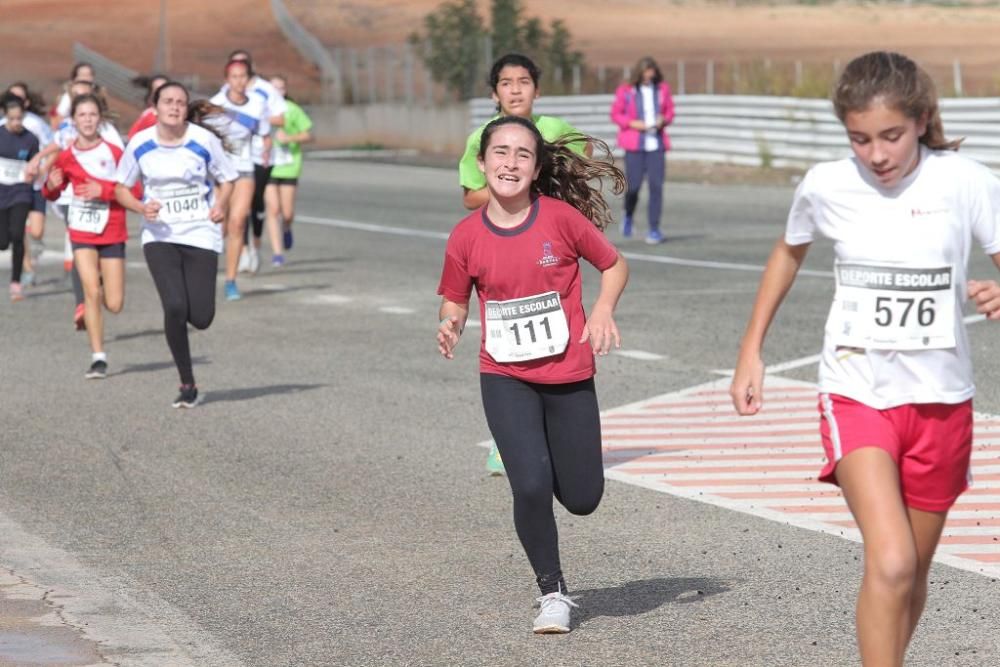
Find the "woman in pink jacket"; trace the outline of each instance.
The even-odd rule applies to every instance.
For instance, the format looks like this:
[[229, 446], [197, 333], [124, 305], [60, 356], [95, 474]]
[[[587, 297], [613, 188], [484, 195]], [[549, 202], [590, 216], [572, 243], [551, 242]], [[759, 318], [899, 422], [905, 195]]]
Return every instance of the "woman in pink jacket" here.
[[662, 205], [662, 193], [665, 176], [665, 155], [671, 144], [665, 128], [674, 119], [674, 106], [669, 86], [664, 80], [657, 63], [650, 57], [642, 57], [636, 66], [633, 80], [619, 85], [611, 111], [611, 118], [619, 127], [617, 139], [619, 147], [625, 151], [625, 169], [628, 185], [625, 201], [625, 216], [622, 229], [624, 237], [631, 237], [633, 217], [643, 179], [648, 179], [649, 192], [648, 213], [649, 231], [645, 239], [647, 244], [659, 244], [665, 240], [659, 228]]

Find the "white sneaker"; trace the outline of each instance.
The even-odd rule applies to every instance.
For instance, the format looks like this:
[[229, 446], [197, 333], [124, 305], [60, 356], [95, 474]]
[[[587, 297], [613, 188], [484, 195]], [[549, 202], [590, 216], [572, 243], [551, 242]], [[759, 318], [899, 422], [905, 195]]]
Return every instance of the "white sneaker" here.
[[255, 247], [251, 246], [249, 250], [249, 273], [255, 274], [259, 271], [260, 265], [259, 251]]
[[248, 249], [244, 247], [241, 253], [238, 264], [238, 272], [243, 273], [248, 272], [250, 265], [250, 259]]
[[570, 618], [571, 608], [579, 608], [577, 604], [569, 597], [560, 592], [555, 592], [536, 598], [541, 610], [534, 620], [533, 632], [537, 634], [558, 634], [570, 632]]

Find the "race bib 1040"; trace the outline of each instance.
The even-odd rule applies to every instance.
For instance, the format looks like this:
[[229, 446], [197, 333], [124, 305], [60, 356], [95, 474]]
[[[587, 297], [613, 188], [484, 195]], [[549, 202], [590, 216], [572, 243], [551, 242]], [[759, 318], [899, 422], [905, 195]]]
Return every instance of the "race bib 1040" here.
[[99, 235], [103, 232], [109, 220], [110, 212], [110, 202], [98, 200], [86, 200], [74, 196], [69, 206], [67, 216], [67, 223], [69, 228], [76, 231], [85, 232]]
[[150, 189], [148, 197], [153, 200], [158, 201], [161, 205], [158, 215], [159, 221], [170, 224], [205, 221], [209, 219], [209, 212], [207, 202], [200, 186], [193, 185], [170, 188], [160, 188]]
[[838, 262], [835, 267], [837, 285], [831, 315], [832, 332], [837, 346], [903, 351], [955, 347], [956, 306], [954, 285], [954, 266], [922, 267]]
[[568, 325], [558, 292], [552, 292], [506, 301], [487, 301], [485, 305], [486, 319], [486, 351], [498, 362], [520, 362], [543, 358], [560, 354], [566, 349], [569, 339]]

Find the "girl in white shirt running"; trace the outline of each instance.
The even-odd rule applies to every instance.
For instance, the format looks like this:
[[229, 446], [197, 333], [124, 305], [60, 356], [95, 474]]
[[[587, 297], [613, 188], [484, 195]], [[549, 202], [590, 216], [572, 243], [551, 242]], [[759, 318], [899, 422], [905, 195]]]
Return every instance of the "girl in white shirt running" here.
[[[199, 402], [188, 338], [188, 323], [198, 329], [206, 329], [214, 318], [218, 255], [222, 250], [222, 236], [219, 229], [238, 174], [215, 130], [201, 125], [203, 108], [198, 102], [189, 106], [189, 93], [182, 84], [170, 80], [154, 92], [153, 100], [157, 113], [157, 124], [137, 133], [127, 146], [118, 166], [115, 192], [118, 203], [143, 217], [141, 237], [144, 254], [163, 306], [165, 335], [181, 380], [180, 393], [173, 403], [174, 408], [192, 408]], [[130, 190], [140, 179], [144, 187], [143, 200], [137, 199]]]
[[232, 148], [230, 155], [239, 172], [227, 213], [225, 225], [226, 244], [225, 257], [225, 297], [228, 302], [242, 298], [235, 280], [244, 243], [244, 233], [255, 189], [254, 166], [251, 155], [251, 143], [254, 137], [265, 138], [270, 149], [270, 128], [266, 103], [258, 96], [248, 94], [247, 89], [250, 78], [249, 64], [240, 60], [232, 60], [225, 67], [226, 88], [214, 96], [211, 101], [225, 110], [225, 115], [211, 121], [226, 137]]
[[967, 297], [990, 319], [1000, 319], [1000, 288], [995, 281], [966, 280], [966, 268], [974, 240], [1000, 266], [1000, 183], [985, 167], [956, 153], [959, 142], [945, 139], [932, 80], [913, 61], [897, 53], [872, 52], [850, 62], [834, 90], [834, 109], [846, 130], [854, 157], [813, 166], [797, 189], [785, 230], [768, 261], [741, 347], [730, 393], [738, 413], [749, 416], [762, 410], [764, 365], [761, 355], [765, 334], [813, 239], [820, 234], [835, 242], [837, 288], [827, 321], [820, 373], [821, 435], [828, 462], [819, 478], [839, 485], [864, 539], [864, 573], [856, 610], [857, 635], [863, 665], [900, 666], [926, 602], [928, 571], [950, 507], [968, 486], [971, 449], [973, 380], [969, 347], [961, 310]]

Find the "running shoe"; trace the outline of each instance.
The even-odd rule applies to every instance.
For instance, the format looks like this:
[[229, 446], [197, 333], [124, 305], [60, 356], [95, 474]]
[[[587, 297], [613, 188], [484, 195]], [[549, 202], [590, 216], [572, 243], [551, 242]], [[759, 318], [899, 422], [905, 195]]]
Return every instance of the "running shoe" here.
[[21, 283], [19, 282], [11, 282], [9, 290], [10, 292], [10, 298], [12, 302], [17, 302], [23, 300], [24, 296]]
[[283, 245], [286, 250], [292, 249], [293, 245], [293, 236], [292, 232], [291, 227], [285, 227], [283, 234]]
[[228, 301], [235, 301], [241, 299], [241, 293], [237, 286], [235, 281], [226, 281], [224, 286], [225, 298]]
[[645, 239], [645, 243], [649, 245], [656, 245], [665, 242], [665, 238], [663, 237], [662, 233], [657, 230], [651, 230], [647, 235]]
[[86, 329], [85, 316], [85, 308], [84, 304], [78, 304], [75, 308], [73, 319], [75, 329], [78, 331], [83, 331]]
[[259, 271], [260, 265], [259, 251], [256, 248], [251, 246], [249, 252], [249, 266], [248, 268], [250, 273], [255, 274]]
[[492, 441], [486, 464], [487, 470], [491, 476], [501, 476], [505, 474], [505, 469], [499, 452], [496, 443]]
[[570, 632], [570, 621], [571, 609], [580, 607], [572, 599], [560, 591], [548, 594], [537, 598], [540, 611], [533, 623], [533, 632], [537, 634], [560, 634]]
[[285, 262], [283, 255], [273, 255], [272, 260], [272, 268], [280, 268], [284, 266]]
[[181, 385], [179, 394], [172, 404], [173, 408], [194, 408], [199, 402], [199, 395], [196, 385]]
[[624, 238], [632, 238], [633, 220], [631, 216], [627, 215], [624, 218], [622, 226], [622, 234]]
[[35, 273], [32, 271], [23, 271], [21, 277], [21, 284], [23, 288], [29, 287], [33, 285], [35, 280]]
[[249, 271], [250, 267], [250, 258], [248, 250], [245, 246], [242, 250], [238, 263], [238, 272], [243, 273]]
[[85, 379], [103, 379], [107, 377], [107, 370], [108, 366], [105, 360], [98, 360], [94, 361], [85, 375]]

